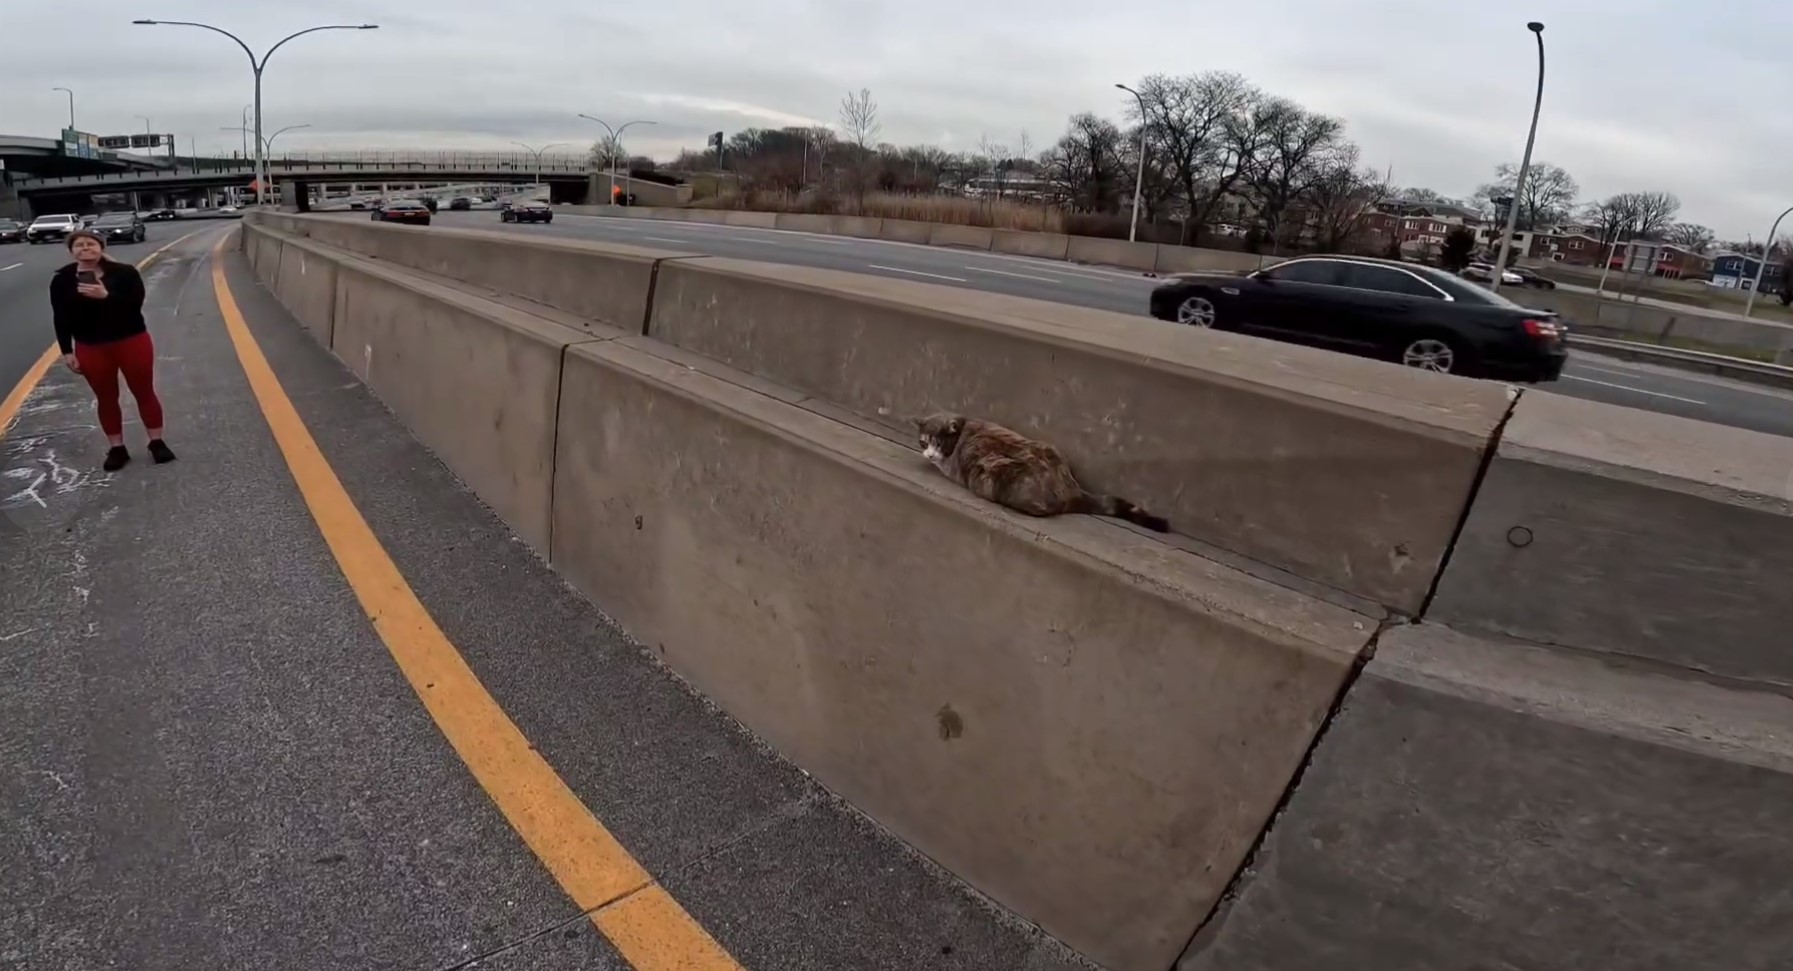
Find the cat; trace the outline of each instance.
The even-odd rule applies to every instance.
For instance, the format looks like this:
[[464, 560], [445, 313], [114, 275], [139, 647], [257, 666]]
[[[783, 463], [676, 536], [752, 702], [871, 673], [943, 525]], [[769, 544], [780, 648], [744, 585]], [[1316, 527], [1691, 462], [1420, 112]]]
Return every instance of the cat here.
[[923, 454], [944, 475], [981, 498], [1029, 516], [1046, 517], [1068, 514], [1088, 514], [1118, 518], [1158, 532], [1169, 532], [1168, 521], [1121, 497], [1089, 493], [1079, 484], [1064, 457], [1050, 444], [1036, 441], [995, 423], [944, 413], [910, 419], [917, 426]]

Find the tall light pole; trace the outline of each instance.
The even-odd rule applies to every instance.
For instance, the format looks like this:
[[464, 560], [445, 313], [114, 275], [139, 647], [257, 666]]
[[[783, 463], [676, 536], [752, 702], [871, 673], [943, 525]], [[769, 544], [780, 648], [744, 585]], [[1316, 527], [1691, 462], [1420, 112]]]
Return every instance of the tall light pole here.
[[[312, 127], [310, 124], [298, 124], [281, 128], [266, 137], [263, 143], [265, 151], [270, 155], [273, 141], [280, 135], [288, 131]], [[244, 132], [247, 136], [248, 129], [229, 126], [221, 126], [220, 130], [228, 131], [237, 130]]]
[[242, 156], [245, 160], [249, 159], [251, 154], [248, 145], [248, 137], [251, 130], [250, 126], [249, 115], [253, 109], [253, 105], [244, 105], [241, 122], [242, 128], [242, 135], [241, 146]]
[[[589, 114], [580, 113], [578, 117], [595, 122], [604, 127], [610, 136], [611, 153], [611, 180], [614, 187], [616, 163], [621, 160], [622, 151], [621, 134], [631, 126], [637, 124], [656, 124], [656, 122], [647, 120], [632, 120], [614, 129], [601, 119]], [[624, 163], [623, 182], [623, 195], [628, 196], [629, 176], [626, 163]], [[616, 193], [611, 192], [611, 205], [615, 205]]]
[[262, 76], [268, 60], [281, 46], [300, 36], [325, 30], [369, 30], [378, 28], [377, 24], [343, 25], [322, 25], [294, 32], [278, 41], [258, 58], [248, 45], [233, 33], [208, 24], [193, 22], [140, 19], [132, 22], [137, 25], [156, 25], [185, 26], [207, 30], [227, 37], [236, 43], [249, 58], [254, 76], [254, 133], [255, 137], [257, 206], [264, 204], [269, 186], [266, 173], [264, 143], [262, 139], [263, 116], [262, 107]]
[[[1776, 217], [1765, 240], [1763, 252], [1750, 292], [1747, 297], [1743, 317], [1749, 317], [1753, 309], [1753, 304], [1762, 284], [1767, 264], [1771, 256], [1779, 224], [1786, 216], [1793, 213], [1792, 206]], [[1783, 274], [1787, 273], [1784, 267]]]
[[1538, 54], [1538, 69], [1537, 86], [1531, 123], [1517, 179], [1490, 286], [1491, 290], [1498, 292], [1506, 269], [1506, 261], [1515, 229], [1536, 136], [1545, 78], [1545, 52], [1542, 40], [1543, 23], [1534, 21], [1527, 24], [1527, 29], [1535, 34]]
[[1143, 198], [1143, 176], [1147, 145], [1146, 139], [1148, 130], [1146, 106], [1139, 92], [1123, 84], [1116, 83], [1116, 87], [1133, 95], [1139, 103], [1141, 114], [1140, 124], [1141, 128], [1139, 150], [1139, 156], [1129, 238], [1130, 242], [1136, 241], [1138, 220]]
[[536, 167], [536, 184], [539, 188], [542, 184], [542, 156], [550, 148], [566, 145], [568, 143], [550, 143], [537, 149], [519, 141], [515, 141], [511, 143], [521, 147], [534, 156]]
[[72, 131], [76, 127], [75, 114], [75, 94], [71, 89], [64, 87], [55, 87], [51, 90], [66, 92], [69, 105], [69, 127]]

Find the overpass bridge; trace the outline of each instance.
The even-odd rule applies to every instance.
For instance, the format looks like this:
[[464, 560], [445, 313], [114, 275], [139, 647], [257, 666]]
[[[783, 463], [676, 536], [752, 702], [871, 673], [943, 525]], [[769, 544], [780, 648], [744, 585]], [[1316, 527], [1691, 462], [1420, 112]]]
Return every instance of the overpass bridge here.
[[25, 215], [17, 186], [22, 183], [48, 179], [109, 174], [125, 175], [165, 168], [172, 164], [171, 160], [103, 150], [90, 156], [68, 153], [59, 139], [0, 134], [0, 216]]
[[[268, 174], [276, 186], [286, 181], [312, 186], [330, 184], [380, 186], [396, 182], [408, 185], [479, 183], [531, 184], [545, 181], [556, 199], [583, 201], [593, 172], [585, 154], [536, 157], [527, 153], [425, 152], [365, 152], [292, 154], [267, 160]], [[251, 187], [255, 177], [254, 160], [183, 158], [170, 167], [129, 171], [93, 171], [61, 176], [13, 179], [12, 189], [35, 211], [84, 210], [96, 206], [99, 197], [116, 196], [128, 198], [133, 209], [172, 204], [166, 200], [176, 196], [214, 193], [219, 190]]]

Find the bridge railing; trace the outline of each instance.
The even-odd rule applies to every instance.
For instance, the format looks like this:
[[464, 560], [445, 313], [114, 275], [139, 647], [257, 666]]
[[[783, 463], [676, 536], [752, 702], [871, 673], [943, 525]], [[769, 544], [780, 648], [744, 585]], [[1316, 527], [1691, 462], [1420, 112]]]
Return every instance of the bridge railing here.
[[[559, 175], [584, 174], [593, 167], [588, 155], [544, 155], [538, 163], [534, 155], [518, 152], [510, 153], [399, 151], [307, 152], [274, 155], [267, 160], [269, 174], [276, 176], [303, 173], [365, 171], [384, 174], [438, 172], [490, 173], [509, 172], [532, 176], [537, 172]], [[254, 159], [178, 158], [176, 166], [154, 173], [132, 172], [111, 172], [51, 178], [14, 180], [19, 189], [122, 183], [177, 181], [184, 177], [237, 173], [252, 179], [255, 170]]]

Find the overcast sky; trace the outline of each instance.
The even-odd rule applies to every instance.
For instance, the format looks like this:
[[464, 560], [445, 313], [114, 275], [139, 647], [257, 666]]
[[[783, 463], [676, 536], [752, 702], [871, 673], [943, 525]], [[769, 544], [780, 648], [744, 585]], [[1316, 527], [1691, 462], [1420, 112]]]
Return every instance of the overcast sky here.
[[1671, 190], [1685, 202], [1681, 218], [1710, 225], [1723, 238], [1762, 237], [1777, 211], [1793, 202], [1793, 119], [1784, 106], [1793, 87], [1793, 1], [1719, 0], [1704, 6], [1664, 0], [1576, 0], [1575, 4], [1442, 0], [1156, 0], [963, 3], [958, 0], [665, 0], [627, 5], [555, 0], [503, 4], [485, 0], [309, 0], [305, 4], [215, 0], [88, 0], [80, 5], [0, 1], [7, 41], [0, 44], [0, 133], [52, 137], [69, 119], [63, 86], [75, 89], [78, 128], [104, 135], [144, 130], [144, 119], [204, 153], [241, 147], [235, 127], [252, 92], [247, 57], [224, 37], [188, 28], [130, 26], [133, 17], [206, 21], [237, 33], [259, 52], [291, 31], [326, 23], [380, 23], [382, 30], [308, 35], [280, 50], [267, 70], [264, 94], [268, 130], [305, 123], [275, 148], [512, 148], [511, 142], [589, 144], [598, 132], [581, 111], [613, 123], [648, 118], [625, 136], [629, 151], [666, 158], [719, 129], [835, 122], [846, 90], [871, 88], [887, 140], [970, 150], [983, 135], [1013, 145], [1025, 130], [1037, 149], [1058, 138], [1070, 113], [1091, 109], [1120, 119], [1128, 96], [1112, 87], [1154, 73], [1236, 70], [1266, 89], [1343, 118], [1369, 163], [1393, 170], [1395, 182], [1465, 196], [1522, 152], [1535, 80], [1535, 48], [1524, 21], [1544, 18], [1550, 67], [1535, 158], [1567, 167], [1589, 198], [1629, 190]]

